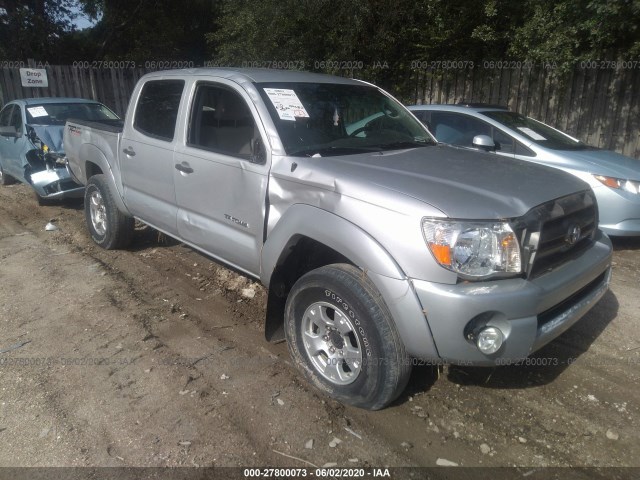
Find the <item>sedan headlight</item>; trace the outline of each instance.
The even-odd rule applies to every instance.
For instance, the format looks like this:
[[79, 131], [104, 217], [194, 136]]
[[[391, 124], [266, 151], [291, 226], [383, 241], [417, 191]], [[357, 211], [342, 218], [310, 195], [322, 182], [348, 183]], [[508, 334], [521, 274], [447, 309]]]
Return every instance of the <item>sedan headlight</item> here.
[[620, 189], [636, 194], [640, 193], [640, 181], [634, 181], [599, 175], [594, 175], [594, 177], [604, 185], [614, 189]]
[[422, 228], [425, 240], [433, 256], [440, 265], [459, 274], [463, 277], [477, 278], [500, 274], [509, 276], [522, 273], [522, 266], [520, 248], [516, 236], [508, 223], [502, 222], [472, 222], [423, 218], [422, 223]]

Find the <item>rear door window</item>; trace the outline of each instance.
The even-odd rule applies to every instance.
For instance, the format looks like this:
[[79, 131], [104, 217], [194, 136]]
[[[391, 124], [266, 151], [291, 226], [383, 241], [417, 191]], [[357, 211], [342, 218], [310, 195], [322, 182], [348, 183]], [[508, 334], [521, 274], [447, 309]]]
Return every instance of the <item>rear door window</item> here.
[[134, 122], [134, 128], [147, 136], [171, 142], [174, 137], [177, 117], [184, 86], [184, 80], [158, 80], [148, 82], [144, 85], [137, 104]]

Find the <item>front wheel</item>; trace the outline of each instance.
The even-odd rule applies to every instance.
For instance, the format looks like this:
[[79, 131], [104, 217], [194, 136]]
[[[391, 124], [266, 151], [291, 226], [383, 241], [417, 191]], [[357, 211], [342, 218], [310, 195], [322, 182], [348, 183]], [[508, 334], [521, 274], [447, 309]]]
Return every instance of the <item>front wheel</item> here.
[[85, 190], [84, 204], [85, 208], [85, 217], [89, 232], [94, 242], [103, 248], [108, 249], [124, 248], [130, 243], [134, 226], [134, 219], [122, 213], [117, 207], [106, 179], [102, 173], [90, 178]]
[[389, 312], [380, 294], [365, 273], [353, 266], [345, 264], [335, 264], [316, 269], [304, 275], [294, 285], [287, 299], [285, 314], [285, 331], [291, 355], [296, 364], [310, 382], [324, 393], [343, 403], [373, 410], [381, 409], [398, 397], [407, 384], [411, 370], [411, 363]]

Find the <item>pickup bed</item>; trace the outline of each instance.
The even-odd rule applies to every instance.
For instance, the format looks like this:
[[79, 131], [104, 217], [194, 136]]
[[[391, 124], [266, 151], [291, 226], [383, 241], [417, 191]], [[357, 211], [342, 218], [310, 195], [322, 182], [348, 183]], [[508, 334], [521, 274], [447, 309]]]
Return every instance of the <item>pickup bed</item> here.
[[405, 387], [415, 358], [430, 362], [490, 366], [526, 357], [576, 323], [605, 293], [610, 282], [611, 243], [598, 229], [598, 210], [592, 190], [580, 180], [558, 170], [436, 144], [421, 122], [387, 93], [365, 82], [304, 72], [228, 69], [193, 69], [151, 73], [139, 80], [122, 127], [68, 121], [63, 136], [71, 177], [85, 186], [85, 216], [92, 239], [106, 249], [123, 248], [130, 242], [135, 218], [258, 280], [270, 289], [265, 330], [269, 339], [285, 337], [294, 362], [312, 385], [341, 402], [376, 410], [393, 401]]

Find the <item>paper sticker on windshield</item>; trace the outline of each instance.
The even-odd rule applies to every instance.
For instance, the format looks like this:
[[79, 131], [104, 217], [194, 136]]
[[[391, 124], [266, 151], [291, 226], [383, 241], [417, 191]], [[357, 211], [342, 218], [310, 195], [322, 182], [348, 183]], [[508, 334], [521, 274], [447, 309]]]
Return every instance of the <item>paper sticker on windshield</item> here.
[[520, 131], [534, 140], [539, 141], [543, 141], [547, 140], [547, 139], [533, 130], [529, 128], [525, 127], [517, 127]]
[[31, 116], [35, 118], [39, 117], [48, 116], [48, 114], [44, 107], [40, 106], [36, 107], [26, 108], [31, 115]]
[[288, 89], [264, 88], [265, 93], [267, 94], [275, 108], [281, 120], [286, 120], [295, 121], [296, 117], [304, 117], [308, 118], [309, 116], [294, 90]]

